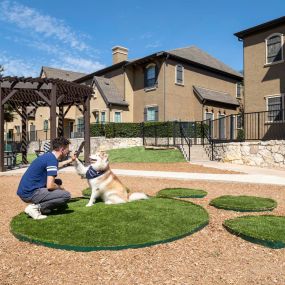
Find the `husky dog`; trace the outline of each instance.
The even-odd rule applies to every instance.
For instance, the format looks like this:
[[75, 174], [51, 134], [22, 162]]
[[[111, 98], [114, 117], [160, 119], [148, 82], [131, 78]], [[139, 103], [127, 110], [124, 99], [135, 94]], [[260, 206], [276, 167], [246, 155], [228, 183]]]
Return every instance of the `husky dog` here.
[[124, 203], [132, 201], [144, 199], [148, 199], [147, 195], [143, 193], [133, 193], [130, 195], [128, 195], [128, 190], [111, 170], [109, 165], [108, 154], [103, 151], [99, 151], [94, 154], [90, 156], [90, 167], [85, 167], [77, 158], [75, 161], [75, 166], [77, 173], [83, 177], [88, 179], [89, 186], [92, 190], [91, 196], [89, 202], [86, 206], [88, 207], [92, 206], [95, 202], [96, 198], [100, 198], [107, 204], [115, 204]]

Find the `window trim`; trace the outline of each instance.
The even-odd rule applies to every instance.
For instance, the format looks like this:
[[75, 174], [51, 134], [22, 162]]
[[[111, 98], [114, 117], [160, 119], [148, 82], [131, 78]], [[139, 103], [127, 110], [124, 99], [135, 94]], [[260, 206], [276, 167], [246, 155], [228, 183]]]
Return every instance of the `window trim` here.
[[[116, 123], [122, 123], [123, 122], [122, 111], [120, 110], [116, 110], [115, 112], [114, 110], [113, 117], [113, 122]], [[115, 122], [115, 115], [116, 113], [120, 113], [120, 115], [121, 121], [119, 122]]]
[[[265, 56], [265, 66], [268, 66], [284, 62], [283, 48], [284, 40], [284, 35], [281, 33], [272, 33], [274, 34], [270, 34], [265, 40], [265, 51], [266, 49]], [[274, 36], [280, 36], [281, 40], [281, 60], [276, 61], [272, 62], [268, 62], [267, 59], [268, 61], [268, 45], [267, 43], [270, 38]]]
[[[281, 97], [281, 98], [283, 109], [284, 110], [285, 97], [285, 93], [278, 93], [280, 94], [275, 94], [264, 96], [264, 97], [266, 101], [266, 112], [271, 112], [268, 109], [268, 99], [271, 98]], [[285, 121], [284, 114], [282, 114], [282, 119], [277, 121], [269, 121], [268, 118], [268, 114], [267, 116], [267, 120], [265, 120], [265, 123], [276, 123]]]
[[[184, 69], [185, 69], [183, 65], [181, 64], [177, 64], [175, 67], [175, 84], [180, 86], [184, 86]], [[182, 83], [178, 82], [177, 81], [177, 67], [180, 66], [182, 67]]]
[[[100, 123], [104, 123], [108, 122], [107, 121], [106, 118], [107, 120], [107, 110], [100, 110]], [[102, 119], [102, 115], [103, 111], [105, 114], [105, 121], [103, 122]]]

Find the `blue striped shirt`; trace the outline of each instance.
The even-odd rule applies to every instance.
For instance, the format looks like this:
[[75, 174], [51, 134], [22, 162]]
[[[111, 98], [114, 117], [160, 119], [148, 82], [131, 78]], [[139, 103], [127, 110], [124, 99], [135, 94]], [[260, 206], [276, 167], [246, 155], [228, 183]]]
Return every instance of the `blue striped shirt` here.
[[30, 198], [37, 189], [46, 187], [47, 176], [57, 176], [58, 166], [58, 160], [52, 152], [48, 152], [40, 156], [33, 161], [23, 176], [21, 180], [18, 188], [17, 195], [23, 198]]

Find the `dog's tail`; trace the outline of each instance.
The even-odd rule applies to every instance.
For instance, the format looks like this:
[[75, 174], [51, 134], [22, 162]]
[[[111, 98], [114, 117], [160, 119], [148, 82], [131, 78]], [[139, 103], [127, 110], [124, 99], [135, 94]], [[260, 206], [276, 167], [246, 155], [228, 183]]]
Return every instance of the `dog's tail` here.
[[146, 194], [138, 192], [137, 192], [130, 194], [128, 201], [130, 202], [133, 201], [140, 200], [149, 199], [149, 198]]

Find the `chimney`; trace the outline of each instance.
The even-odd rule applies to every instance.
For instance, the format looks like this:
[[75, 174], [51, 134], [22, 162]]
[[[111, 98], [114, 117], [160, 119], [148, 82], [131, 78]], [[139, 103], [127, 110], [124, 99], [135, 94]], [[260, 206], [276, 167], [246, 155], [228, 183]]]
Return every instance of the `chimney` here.
[[112, 48], [113, 64], [114, 64], [124, 61], [128, 59], [128, 49], [124, 47], [118, 46], [116, 46]]

